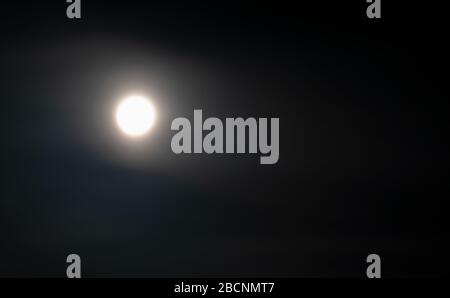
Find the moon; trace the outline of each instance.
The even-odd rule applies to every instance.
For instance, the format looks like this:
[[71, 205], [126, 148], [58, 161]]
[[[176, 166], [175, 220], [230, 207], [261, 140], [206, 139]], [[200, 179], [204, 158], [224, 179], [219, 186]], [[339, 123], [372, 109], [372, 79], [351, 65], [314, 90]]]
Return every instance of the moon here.
[[133, 95], [122, 100], [117, 106], [115, 113], [115, 119], [120, 130], [126, 135], [130, 137], [141, 137], [147, 134], [152, 127], [156, 119], [156, 112], [152, 103], [144, 96]]

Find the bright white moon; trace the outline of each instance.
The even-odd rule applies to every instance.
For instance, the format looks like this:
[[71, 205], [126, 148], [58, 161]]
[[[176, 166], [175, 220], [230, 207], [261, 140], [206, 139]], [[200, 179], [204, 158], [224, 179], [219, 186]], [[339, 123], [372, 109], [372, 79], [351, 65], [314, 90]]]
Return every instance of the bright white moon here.
[[116, 109], [116, 114], [115, 114], [118, 127], [127, 135], [133, 137], [137, 137], [145, 135], [150, 129], [155, 121], [156, 115], [155, 109], [150, 101], [144, 97], [140, 96], [130, 96], [119, 103]]

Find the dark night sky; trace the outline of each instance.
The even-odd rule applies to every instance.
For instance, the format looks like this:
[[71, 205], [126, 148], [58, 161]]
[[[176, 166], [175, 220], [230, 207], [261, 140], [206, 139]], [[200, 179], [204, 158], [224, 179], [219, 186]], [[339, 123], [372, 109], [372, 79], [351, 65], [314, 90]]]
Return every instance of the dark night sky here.
[[[10, 1], [1, 4], [0, 88], [1, 118], [0, 276], [43, 277], [65, 277], [67, 254], [76, 253], [82, 257], [83, 276], [104, 277], [256, 276], [271, 277], [365, 277], [365, 257], [372, 252], [381, 255], [384, 276], [448, 276], [449, 125], [447, 19], [442, 8], [424, 1], [420, 4], [383, 2], [383, 20], [368, 20], [365, 15], [366, 1], [316, 1], [316, 5], [298, 0], [296, 5], [281, 1], [205, 3], [186, 1], [155, 4], [150, 1], [82, 1], [83, 20], [67, 20], [65, 1]], [[170, 122], [177, 117], [193, 117], [193, 109], [201, 108], [206, 117], [280, 117], [280, 161], [274, 166], [261, 166], [257, 155], [174, 155], [170, 148]], [[112, 122], [112, 107], [121, 97], [136, 90], [153, 96], [161, 116], [155, 129], [147, 139], [134, 144], [120, 135]]]

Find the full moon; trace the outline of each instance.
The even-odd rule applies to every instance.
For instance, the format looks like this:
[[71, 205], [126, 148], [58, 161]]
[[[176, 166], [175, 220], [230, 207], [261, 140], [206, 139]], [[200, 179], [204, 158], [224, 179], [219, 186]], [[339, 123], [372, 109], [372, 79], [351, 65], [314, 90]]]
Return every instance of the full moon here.
[[142, 96], [131, 96], [122, 100], [118, 105], [116, 109], [115, 116], [117, 124], [121, 131], [128, 136], [133, 137], [139, 137], [147, 134], [155, 122], [156, 114], [154, 107], [150, 101], [146, 98]]

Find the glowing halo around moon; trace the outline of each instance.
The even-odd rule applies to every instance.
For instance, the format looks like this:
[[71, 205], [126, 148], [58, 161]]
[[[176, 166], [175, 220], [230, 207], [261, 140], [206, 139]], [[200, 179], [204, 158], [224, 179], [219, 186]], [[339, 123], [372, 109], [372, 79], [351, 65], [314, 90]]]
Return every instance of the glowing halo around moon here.
[[146, 97], [135, 95], [134, 96], [130, 96], [122, 100], [117, 106], [115, 112], [115, 117], [117, 125], [124, 134], [130, 137], [140, 137], [146, 135], [152, 127], [156, 119], [156, 111], [153, 105]]

